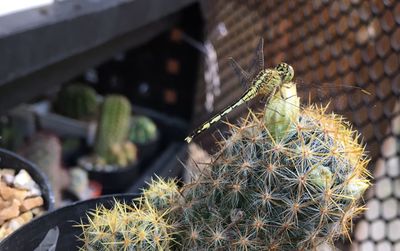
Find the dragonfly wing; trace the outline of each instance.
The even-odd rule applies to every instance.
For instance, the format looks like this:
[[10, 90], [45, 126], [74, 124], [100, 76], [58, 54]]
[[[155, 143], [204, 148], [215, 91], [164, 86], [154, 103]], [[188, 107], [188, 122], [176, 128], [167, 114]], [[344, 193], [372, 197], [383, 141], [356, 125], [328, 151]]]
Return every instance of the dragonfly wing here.
[[250, 65], [250, 68], [248, 69], [248, 73], [249, 71], [251, 75], [255, 75], [259, 73], [262, 70], [264, 70], [264, 54], [263, 49], [264, 39], [261, 37], [256, 48], [255, 53], [254, 51], [254, 56]]
[[339, 84], [326, 82], [318, 83], [319, 84], [305, 82], [301, 81], [300, 85], [298, 85], [302, 91], [310, 92], [312, 95], [316, 95], [318, 99], [319, 98], [324, 98], [333, 96], [341, 94], [355, 94], [368, 95], [366, 96], [372, 95], [370, 92], [364, 89], [356, 84]]
[[256, 51], [257, 68], [257, 72], [264, 70], [264, 53], [263, 49], [264, 39], [261, 37], [258, 45]]
[[251, 79], [251, 77], [249, 73], [242, 69], [242, 68], [232, 57], [230, 58], [229, 59], [230, 63], [234, 71], [239, 78], [240, 82], [243, 87], [247, 89], [250, 86], [247, 86]]

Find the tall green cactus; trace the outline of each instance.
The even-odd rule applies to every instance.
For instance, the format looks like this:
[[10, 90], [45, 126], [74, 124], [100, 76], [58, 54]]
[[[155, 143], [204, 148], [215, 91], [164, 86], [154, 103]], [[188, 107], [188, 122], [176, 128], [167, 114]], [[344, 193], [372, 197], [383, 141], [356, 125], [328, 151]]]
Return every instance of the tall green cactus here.
[[56, 112], [72, 118], [79, 119], [90, 119], [94, 117], [97, 111], [97, 106], [96, 93], [94, 89], [88, 86], [78, 83], [69, 85], [61, 90], [58, 95], [56, 102], [55, 100], [54, 108]]
[[132, 118], [130, 131], [129, 135], [129, 139], [134, 143], [136, 143], [143, 144], [153, 140], [157, 137], [157, 128], [154, 122], [149, 118], [145, 116], [136, 116]]
[[102, 158], [108, 163], [112, 163], [115, 162], [115, 148], [120, 149], [126, 141], [128, 137], [129, 127], [130, 124], [131, 108], [130, 102], [124, 96], [120, 95], [108, 95], [105, 99], [101, 109], [101, 113], [99, 118], [96, 141], [95, 143], [94, 150], [97, 155]]

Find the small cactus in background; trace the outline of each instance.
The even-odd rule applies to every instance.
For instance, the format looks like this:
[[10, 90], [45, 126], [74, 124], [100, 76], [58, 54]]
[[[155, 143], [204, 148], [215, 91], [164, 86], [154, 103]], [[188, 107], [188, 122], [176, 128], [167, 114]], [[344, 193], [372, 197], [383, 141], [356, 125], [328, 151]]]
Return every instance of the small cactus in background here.
[[143, 116], [134, 116], [131, 122], [131, 126], [129, 136], [130, 141], [137, 144], [137, 143], [142, 144], [149, 142], [156, 139], [157, 135], [157, 128], [155, 124], [150, 118]]
[[62, 155], [62, 151], [60, 142], [59, 138], [54, 135], [50, 134], [42, 133], [36, 133], [24, 147], [20, 151], [21, 155], [37, 165], [48, 177], [54, 191], [56, 203], [56, 205], [59, 205], [61, 198], [61, 192], [64, 187], [67, 186], [69, 177], [66, 171], [62, 169], [61, 162]]
[[368, 161], [364, 153], [364, 148], [357, 141], [359, 137], [340, 116], [333, 114], [325, 114], [325, 109], [312, 106], [300, 109], [294, 84], [288, 88], [284, 87], [274, 96], [266, 107], [265, 114], [249, 113], [239, 126], [230, 125], [231, 136], [220, 143], [222, 149], [215, 156], [209, 167], [202, 171], [197, 178], [183, 188], [182, 192], [185, 199], [183, 207], [183, 228], [189, 231], [183, 239], [184, 249], [265, 250], [306, 250], [315, 248], [322, 243], [331, 243], [341, 235], [349, 236], [349, 229], [352, 218], [364, 210], [357, 202], [369, 185], [366, 166]]
[[137, 147], [133, 144], [132, 143], [127, 141], [119, 144], [117, 143], [112, 145], [111, 147], [111, 151], [107, 160], [108, 163], [116, 164], [120, 167], [124, 167], [136, 161], [137, 159]]
[[131, 112], [131, 106], [129, 101], [124, 96], [116, 95], [110, 95], [106, 97], [102, 107], [98, 125], [97, 134], [94, 150], [96, 155], [104, 159], [109, 164], [117, 164], [120, 162], [119, 164], [126, 164], [125, 162], [136, 158], [136, 151], [132, 145], [125, 143], [128, 139], [129, 127]]
[[68, 85], [59, 92], [57, 99], [54, 105], [54, 110], [58, 113], [72, 118], [79, 119], [92, 119], [96, 115], [98, 104], [97, 106], [96, 94], [95, 90], [88, 86], [78, 83], [76, 84]]
[[[81, 250], [94, 250], [98, 251], [107, 250], [169, 250], [172, 245], [176, 244], [173, 237], [176, 233], [174, 222], [167, 217], [171, 204], [163, 204], [163, 202], [174, 203], [171, 198], [178, 198], [178, 191], [174, 182], [165, 182], [160, 179], [151, 183], [148, 191], [134, 203], [130, 205], [116, 201], [112, 209], [107, 209], [103, 206], [99, 206], [94, 210], [88, 214], [88, 224], [81, 223], [78, 226], [82, 228], [82, 233], [81, 239], [84, 244]], [[153, 197], [157, 194], [161, 194], [161, 198]], [[155, 204], [159, 205], [158, 209]]]

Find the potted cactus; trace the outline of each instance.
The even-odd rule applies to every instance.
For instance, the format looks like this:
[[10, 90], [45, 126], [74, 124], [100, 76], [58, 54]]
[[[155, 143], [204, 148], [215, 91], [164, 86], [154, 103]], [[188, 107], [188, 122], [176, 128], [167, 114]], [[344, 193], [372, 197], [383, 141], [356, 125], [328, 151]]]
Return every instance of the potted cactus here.
[[98, 111], [98, 106], [97, 95], [94, 89], [81, 83], [76, 83], [67, 86], [61, 89], [55, 101], [52, 103], [46, 100], [32, 105], [28, 108], [28, 112], [34, 112], [37, 118], [39, 127], [44, 130], [48, 130], [55, 133], [60, 136], [79, 138], [89, 138], [93, 127], [93, 123], [96, 118]]
[[53, 104], [53, 108], [56, 113], [75, 119], [80, 120], [87, 121], [95, 118], [98, 108], [97, 96], [96, 92], [93, 88], [83, 84], [79, 83], [75, 83], [69, 85], [62, 89], [58, 94], [57, 98]]
[[97, 128], [97, 133], [93, 149], [93, 153], [89, 156], [84, 156], [78, 161], [80, 166], [89, 172], [89, 178], [99, 182], [103, 187], [104, 193], [110, 193], [121, 192], [131, 184], [138, 172], [137, 163], [137, 150], [135, 145], [128, 140], [129, 129], [131, 113], [131, 106], [129, 102], [124, 96], [118, 95], [108, 95], [105, 99], [102, 105]]
[[[145, 191], [134, 207], [127, 207], [117, 204], [113, 210], [105, 210], [101, 208], [90, 215], [90, 224], [82, 224], [83, 234], [86, 249], [101, 250], [120, 250], [140, 247], [146, 250], [312, 250], [323, 244], [333, 245], [334, 241], [341, 236], [349, 237], [352, 219], [364, 210], [359, 201], [363, 193], [369, 186], [367, 166], [368, 161], [362, 145], [358, 143], [359, 136], [340, 116], [333, 114], [325, 114], [325, 109], [314, 106], [300, 108], [295, 85], [290, 83], [273, 96], [263, 112], [259, 114], [250, 112], [239, 125], [230, 125], [231, 136], [220, 142], [221, 149], [214, 157], [211, 163], [187, 184], [180, 189], [171, 181], [157, 180]], [[110, 214], [115, 217], [123, 219], [129, 215], [129, 225], [124, 227], [134, 226], [135, 231], [121, 230], [120, 234], [109, 232], [111, 221], [105, 223], [97, 218], [103, 219]], [[147, 217], [157, 219], [150, 223], [139, 219]], [[109, 239], [118, 236], [114, 242]], [[99, 231], [94, 234], [94, 228]]]
[[158, 129], [155, 123], [149, 117], [142, 115], [137, 115], [132, 117], [131, 124], [129, 132], [129, 140], [137, 146], [138, 150], [138, 155], [141, 160], [150, 158], [158, 149], [159, 138], [159, 134]]

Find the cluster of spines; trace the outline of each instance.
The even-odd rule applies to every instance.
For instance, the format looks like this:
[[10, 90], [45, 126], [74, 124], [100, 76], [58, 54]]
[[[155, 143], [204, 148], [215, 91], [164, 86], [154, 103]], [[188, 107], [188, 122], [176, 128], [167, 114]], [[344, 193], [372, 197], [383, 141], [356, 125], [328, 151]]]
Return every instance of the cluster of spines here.
[[[139, 205], [138, 207], [129, 205], [115, 201], [113, 209], [108, 209], [103, 206], [99, 206], [93, 211], [89, 213], [88, 218], [89, 222], [86, 224], [82, 223], [79, 225], [83, 230], [83, 234], [81, 238], [84, 244], [81, 250], [94, 250], [98, 251], [107, 250], [167, 250], [172, 240], [171, 229], [172, 227], [164, 217], [167, 212], [161, 213], [149, 205]], [[141, 208], [142, 206], [146, 209]]]
[[156, 175], [156, 179], [152, 179], [147, 189], [144, 189], [142, 193], [144, 195], [138, 200], [144, 200], [159, 210], [166, 211], [164, 210], [169, 210], [173, 207], [176, 206], [180, 199], [180, 195], [178, 187], [176, 181], [171, 179], [169, 180], [165, 180], [157, 176]]
[[[83, 229], [81, 239], [84, 244], [80, 250], [97, 250], [101, 251], [110, 250], [169, 250], [172, 246], [177, 244], [174, 238], [177, 234], [177, 226], [173, 219], [169, 215], [171, 211], [171, 207], [176, 204], [179, 197], [178, 189], [174, 181], [166, 181], [158, 178], [150, 183], [148, 189], [143, 192], [143, 195], [130, 204], [115, 201], [113, 208], [108, 209], [101, 205], [88, 214], [88, 223], [81, 223], [77, 225]], [[162, 198], [155, 198], [159, 193]]]

